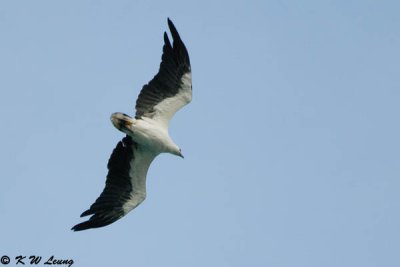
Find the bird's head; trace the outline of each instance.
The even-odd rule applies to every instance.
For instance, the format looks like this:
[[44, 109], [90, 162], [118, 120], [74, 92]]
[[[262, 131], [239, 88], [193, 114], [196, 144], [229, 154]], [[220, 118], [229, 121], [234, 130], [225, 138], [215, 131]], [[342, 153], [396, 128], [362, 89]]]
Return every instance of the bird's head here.
[[173, 154], [182, 158], [184, 158], [183, 153], [182, 155], [181, 149], [177, 146], [170, 152]]

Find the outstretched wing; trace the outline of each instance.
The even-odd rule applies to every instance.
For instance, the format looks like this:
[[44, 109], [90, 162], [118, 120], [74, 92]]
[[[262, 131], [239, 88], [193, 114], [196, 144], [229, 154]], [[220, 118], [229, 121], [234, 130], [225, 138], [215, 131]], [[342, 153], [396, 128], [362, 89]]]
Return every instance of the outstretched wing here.
[[108, 163], [108, 171], [105, 188], [101, 194], [88, 210], [82, 213], [81, 217], [92, 215], [88, 220], [74, 226], [71, 230], [78, 231], [106, 226], [118, 220], [140, 204], [146, 198], [146, 177], [149, 166], [156, 155], [153, 154], [134, 142], [130, 136], [126, 136], [116, 146], [112, 153]]
[[192, 88], [191, 69], [189, 57], [187, 50], [178, 33], [173, 23], [168, 18], [168, 25], [172, 35], [173, 40], [173, 44], [170, 43], [167, 33], [164, 31], [164, 42], [162, 58], [159, 71], [151, 81], [147, 85], [143, 86], [136, 103], [136, 119], [145, 116], [160, 122], [166, 129], [171, 118], [178, 110], [191, 101], [192, 97]]

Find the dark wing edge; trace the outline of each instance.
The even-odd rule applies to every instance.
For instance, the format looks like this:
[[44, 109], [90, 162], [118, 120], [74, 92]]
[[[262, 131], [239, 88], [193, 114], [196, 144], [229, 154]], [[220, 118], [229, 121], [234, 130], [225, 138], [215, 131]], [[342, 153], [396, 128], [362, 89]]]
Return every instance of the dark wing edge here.
[[179, 34], [171, 20], [168, 17], [168, 24], [173, 40], [172, 46], [166, 32], [164, 32], [164, 42], [162, 58], [159, 69], [159, 71], [149, 83], [143, 86], [136, 102], [136, 117], [137, 119], [143, 116], [150, 117], [154, 114], [154, 109], [152, 108], [166, 98], [175, 96], [179, 91], [182, 82], [181, 79], [184, 74], [191, 72], [191, 66], [188, 52], [184, 44], [181, 39]]
[[134, 160], [134, 151], [136, 147], [136, 144], [128, 134], [117, 145], [113, 151], [108, 162], [108, 172], [104, 190], [94, 203], [90, 207], [90, 208], [81, 214], [81, 217], [92, 215], [87, 221], [75, 225], [71, 230], [78, 231], [106, 226], [118, 220], [126, 214], [123, 209], [123, 205], [131, 199], [132, 185], [131, 178], [129, 174], [131, 161]]

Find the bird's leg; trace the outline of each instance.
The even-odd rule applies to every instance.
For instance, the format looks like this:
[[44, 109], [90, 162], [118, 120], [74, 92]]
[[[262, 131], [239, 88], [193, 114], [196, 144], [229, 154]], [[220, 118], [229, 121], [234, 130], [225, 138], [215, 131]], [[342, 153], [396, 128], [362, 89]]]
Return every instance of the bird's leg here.
[[111, 121], [116, 128], [121, 131], [129, 135], [132, 135], [133, 133], [132, 129], [132, 125], [135, 124], [135, 119], [132, 118], [126, 114], [118, 112], [111, 114]]

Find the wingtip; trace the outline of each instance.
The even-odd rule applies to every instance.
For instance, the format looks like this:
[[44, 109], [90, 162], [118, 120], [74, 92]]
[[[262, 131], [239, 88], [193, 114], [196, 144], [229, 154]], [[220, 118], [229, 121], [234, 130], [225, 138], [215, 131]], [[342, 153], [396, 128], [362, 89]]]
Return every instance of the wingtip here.
[[171, 30], [172, 25], [173, 27], [174, 25], [170, 18], [168, 17], [167, 20], [168, 26]]
[[172, 49], [171, 43], [168, 36], [167, 32], [164, 32], [164, 42], [167, 48], [168, 47], [170, 49]]
[[180, 37], [176, 28], [173, 22], [168, 18], [167, 20], [168, 22], [168, 26], [170, 30], [174, 40], [176, 39], [180, 39]]
[[78, 228], [80, 228], [80, 224], [77, 224], [70, 229], [70, 230], [74, 232], [82, 230]]
[[84, 222], [79, 224], [78, 224], [72, 227], [71, 230], [74, 232], [85, 230], [92, 228], [86, 224], [88, 223]]
[[90, 210], [91, 209], [84, 211], [80, 216], [80, 217], [84, 217], [89, 215], [92, 214]]

